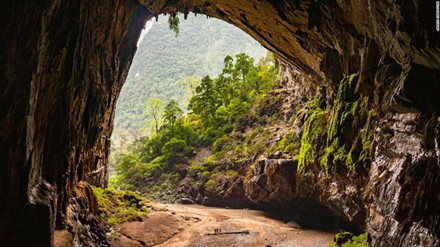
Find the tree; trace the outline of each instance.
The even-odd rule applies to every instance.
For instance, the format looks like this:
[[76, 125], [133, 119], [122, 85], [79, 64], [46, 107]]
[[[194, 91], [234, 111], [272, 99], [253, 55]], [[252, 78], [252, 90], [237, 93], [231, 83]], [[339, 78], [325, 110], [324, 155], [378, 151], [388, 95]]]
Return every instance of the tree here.
[[183, 115], [183, 112], [178, 105], [178, 104], [175, 100], [171, 100], [167, 105], [165, 108], [164, 113], [164, 120], [167, 125], [172, 126], [173, 126], [177, 119]]
[[215, 88], [215, 83], [208, 75], [202, 79], [201, 85], [196, 88], [196, 95], [190, 100], [189, 109], [195, 113], [203, 117], [208, 119], [212, 118], [215, 114], [217, 107], [221, 105], [221, 102], [219, 101], [218, 92]]
[[157, 98], [150, 98], [146, 101], [145, 112], [146, 117], [151, 118], [153, 118], [155, 125], [155, 132], [157, 133], [159, 129], [159, 125], [161, 117], [163, 113], [163, 104], [161, 100]]
[[186, 95], [181, 97], [183, 98], [182, 99], [183, 105], [188, 105], [190, 100], [196, 93], [196, 88], [200, 85], [201, 81], [201, 79], [195, 76], [188, 76], [190, 77], [186, 77], [180, 80], [179, 83], [182, 87], [186, 88]]
[[162, 152], [163, 156], [171, 163], [176, 163], [184, 161], [185, 157], [189, 155], [193, 149], [187, 144], [188, 143], [184, 140], [173, 138], [172, 139], [163, 145]]

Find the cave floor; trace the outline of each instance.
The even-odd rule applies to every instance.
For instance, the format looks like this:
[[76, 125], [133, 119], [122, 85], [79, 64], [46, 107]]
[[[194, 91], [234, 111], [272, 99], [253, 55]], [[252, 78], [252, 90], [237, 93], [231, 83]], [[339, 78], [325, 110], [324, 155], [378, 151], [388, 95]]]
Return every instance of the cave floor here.
[[327, 246], [335, 234], [313, 230], [305, 230], [272, 218], [262, 211], [242, 209], [232, 209], [198, 206], [200, 205], [155, 204], [151, 213], [141, 222], [129, 222], [115, 226], [109, 236], [112, 247], [133, 246], [147, 246], [176, 247], [180, 246], [203, 247], [208, 246], [212, 247], [257, 246], [267, 247], [271, 246], [276, 247], [280, 246], [287, 247], [316, 247]]

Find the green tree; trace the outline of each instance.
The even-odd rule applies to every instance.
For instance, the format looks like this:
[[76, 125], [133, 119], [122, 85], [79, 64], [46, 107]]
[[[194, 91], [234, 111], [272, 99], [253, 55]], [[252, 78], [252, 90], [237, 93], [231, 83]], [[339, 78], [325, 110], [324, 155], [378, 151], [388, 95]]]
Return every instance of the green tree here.
[[170, 162], [184, 162], [185, 157], [188, 156], [192, 149], [187, 143], [185, 140], [177, 139], [178, 138], [173, 138], [166, 143], [165, 143], [162, 149], [162, 153], [165, 158], [166, 159]]
[[[188, 165], [188, 158], [194, 155], [194, 151], [202, 147], [210, 146], [214, 152], [220, 153], [227, 147], [233, 131], [241, 132], [256, 121], [253, 117], [257, 118], [258, 107], [261, 101], [278, 80], [277, 70], [273, 62], [268, 59], [263, 60], [256, 64], [253, 59], [244, 54], [238, 54], [234, 59], [228, 55], [225, 59], [224, 68], [220, 74], [214, 78], [207, 76], [202, 79], [200, 84], [196, 86], [188, 108], [189, 113], [183, 117], [183, 112], [176, 100], [171, 100], [163, 109], [163, 114], [155, 114], [159, 100], [155, 99], [148, 101], [146, 108], [152, 118], [160, 116], [164, 124], [151, 137], [140, 139], [141, 149], [133, 148], [130, 155], [119, 158], [119, 170], [123, 172], [124, 176], [120, 176], [121, 182], [136, 188], [138, 184], [147, 183], [144, 187], [150, 189], [148, 182], [157, 185], [166, 180], [171, 176], [176, 184], [181, 174], [182, 168]], [[188, 81], [190, 85], [196, 84], [195, 80]]]
[[128, 153], [123, 156], [119, 164], [118, 165], [118, 170], [120, 174], [125, 175], [130, 169], [140, 163], [139, 159], [140, 158], [136, 155], [132, 153]]
[[196, 95], [190, 100], [189, 109], [206, 119], [211, 119], [215, 114], [217, 108], [221, 103], [219, 99], [217, 91], [214, 87], [214, 82], [208, 75], [202, 79], [201, 85], [196, 88]]
[[173, 127], [177, 119], [183, 115], [183, 112], [180, 108], [178, 104], [175, 100], [171, 100], [167, 105], [165, 108], [164, 113], [164, 120], [166, 124]]
[[157, 98], [150, 98], [146, 101], [145, 110], [145, 115], [146, 117], [154, 120], [155, 129], [155, 133], [157, 133], [159, 130], [159, 126], [161, 118], [162, 115], [164, 110], [163, 108], [163, 104], [161, 100]]

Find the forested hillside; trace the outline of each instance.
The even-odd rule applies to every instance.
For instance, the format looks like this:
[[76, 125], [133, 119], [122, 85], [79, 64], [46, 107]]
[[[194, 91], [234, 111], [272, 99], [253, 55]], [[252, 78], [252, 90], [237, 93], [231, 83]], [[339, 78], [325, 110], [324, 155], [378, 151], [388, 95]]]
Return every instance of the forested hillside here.
[[[201, 80], [201, 84], [195, 87], [194, 94], [189, 100], [188, 113], [184, 114], [177, 101], [171, 100], [163, 108], [162, 113], [154, 117], [161, 122], [155, 129], [151, 136], [144, 136], [114, 154], [115, 172], [111, 178], [111, 185], [120, 188], [134, 190], [154, 197], [158, 196], [163, 199], [159, 194], [165, 191], [171, 191], [175, 192], [177, 183], [187, 178], [200, 186], [209, 188], [218, 185], [217, 176], [227, 176], [238, 177], [238, 167], [228, 166], [223, 166], [218, 162], [226, 157], [236, 159], [250, 154], [248, 148], [256, 146], [240, 141], [236, 136], [246, 136], [251, 133], [250, 140], [264, 132], [263, 127], [275, 113], [272, 108], [279, 100], [268, 94], [279, 81], [278, 70], [275, 66], [275, 60], [271, 54], [258, 62], [244, 53], [239, 53], [236, 57], [226, 56], [224, 60], [224, 66], [215, 77], [206, 76]], [[157, 100], [148, 102], [156, 109]], [[253, 126], [262, 124], [254, 131]], [[147, 112], [152, 112], [151, 107]]]
[[114, 135], [118, 139], [118, 134], [130, 130], [145, 133], [146, 118], [144, 109], [148, 98], [159, 98], [165, 106], [173, 98], [185, 112], [189, 97], [189, 90], [188, 81], [193, 84], [204, 76], [217, 74], [223, 68], [223, 60], [226, 55], [234, 56], [238, 53], [244, 52], [257, 60], [266, 55], [266, 50], [249, 36], [239, 29], [220, 20], [190, 15], [186, 21], [181, 16], [178, 36], [169, 28], [168, 17], [160, 15], [158, 22], [154, 22], [153, 26], [140, 43], [126, 82], [120, 94], [117, 104]]

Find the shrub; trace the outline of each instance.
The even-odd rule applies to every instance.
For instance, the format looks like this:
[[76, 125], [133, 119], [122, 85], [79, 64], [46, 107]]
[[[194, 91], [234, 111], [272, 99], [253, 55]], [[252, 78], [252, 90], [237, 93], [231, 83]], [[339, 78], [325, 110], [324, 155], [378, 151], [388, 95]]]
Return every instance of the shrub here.
[[215, 152], [219, 152], [223, 149], [229, 138], [229, 136], [227, 135], [223, 135], [223, 136], [219, 138], [214, 142], [212, 146], [212, 150]]
[[97, 187], [92, 186], [93, 191], [96, 197], [98, 202], [99, 208], [98, 212], [101, 217], [106, 220], [108, 224], [112, 225], [130, 221], [141, 221], [143, 217], [147, 216], [149, 212], [149, 208], [147, 206], [148, 200], [136, 193], [131, 191], [118, 190], [111, 188], [107, 188], [105, 189]]
[[329, 247], [367, 247], [371, 246], [368, 233], [364, 233], [357, 236], [349, 232], [341, 232], [337, 234], [336, 235], [331, 243], [330, 241]]
[[171, 140], [166, 143], [165, 144], [162, 148], [162, 153], [165, 158], [166, 159], [171, 162], [179, 162], [183, 161], [184, 158], [189, 155], [192, 150], [187, 144], [185, 140], [178, 139], [174, 138], [171, 139]]

